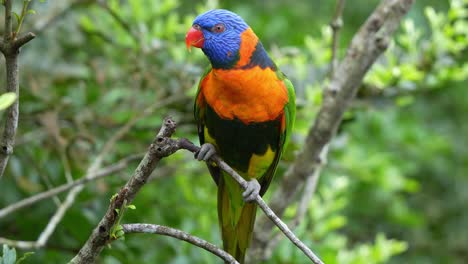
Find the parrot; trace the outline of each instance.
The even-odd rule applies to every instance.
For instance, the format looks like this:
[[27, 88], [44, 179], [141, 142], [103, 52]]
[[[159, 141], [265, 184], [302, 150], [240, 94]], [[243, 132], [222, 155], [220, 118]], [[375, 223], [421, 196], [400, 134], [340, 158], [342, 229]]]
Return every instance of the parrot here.
[[[217, 186], [218, 218], [224, 250], [230, 254], [240, 263], [244, 263], [246, 252], [251, 242], [256, 215], [257, 204], [253, 203], [258, 195], [263, 196], [267, 190], [274, 175], [279, 161], [291, 134], [295, 119], [295, 91], [292, 83], [277, 67], [254, 32], [239, 15], [224, 9], [213, 9], [196, 17], [185, 38], [187, 48], [190, 52], [191, 47], [200, 48], [209, 60], [210, 66], [200, 79], [194, 105], [194, 112], [201, 148], [195, 155], [198, 160], [207, 162], [209, 171]], [[214, 154], [218, 155], [248, 182], [246, 191], [229, 175], [209, 161]]]

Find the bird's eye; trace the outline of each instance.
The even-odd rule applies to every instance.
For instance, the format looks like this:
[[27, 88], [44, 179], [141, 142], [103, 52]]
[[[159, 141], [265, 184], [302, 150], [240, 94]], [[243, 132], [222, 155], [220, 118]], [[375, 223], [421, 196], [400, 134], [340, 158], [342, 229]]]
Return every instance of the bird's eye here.
[[224, 24], [220, 23], [221, 24], [217, 24], [214, 26], [213, 27], [211, 31], [217, 33], [221, 33], [225, 31], [225, 27]]
[[197, 24], [195, 24], [194, 23], [193, 28], [197, 30], [201, 30], [201, 26]]

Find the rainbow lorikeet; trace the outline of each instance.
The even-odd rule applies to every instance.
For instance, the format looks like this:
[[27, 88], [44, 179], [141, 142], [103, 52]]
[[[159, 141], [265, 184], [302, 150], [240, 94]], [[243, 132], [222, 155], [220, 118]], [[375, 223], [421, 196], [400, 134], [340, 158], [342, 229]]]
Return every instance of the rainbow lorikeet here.
[[258, 194], [263, 195], [271, 182], [280, 158], [290, 135], [295, 118], [295, 95], [293, 85], [277, 67], [268, 55], [260, 41], [253, 31], [240, 16], [227, 10], [215, 9], [200, 15], [194, 20], [193, 25], [186, 35], [187, 48], [194, 47], [201, 48], [212, 65], [201, 78], [195, 102], [195, 116], [198, 126], [199, 139], [202, 145], [201, 149], [196, 155], [197, 159], [207, 161], [215, 152], [250, 183], [244, 192], [235, 180], [215, 166], [208, 164], [209, 170], [218, 187], [218, 214], [224, 249], [242, 263], [251, 240], [256, 214], [256, 204], [252, 202]]

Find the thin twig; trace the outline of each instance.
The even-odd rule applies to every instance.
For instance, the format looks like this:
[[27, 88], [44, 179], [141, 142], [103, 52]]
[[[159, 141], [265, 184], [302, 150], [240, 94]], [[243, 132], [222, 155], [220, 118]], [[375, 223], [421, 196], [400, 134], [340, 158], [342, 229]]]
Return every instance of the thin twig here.
[[330, 26], [332, 30], [332, 49], [331, 47], [332, 54], [330, 66], [330, 76], [333, 76], [335, 70], [338, 64], [338, 59], [337, 55], [339, 43], [339, 32], [343, 25], [342, 13], [343, 13], [345, 2], [345, 0], [337, 0], [337, 4], [335, 9], [335, 13], [330, 23]]
[[84, 187], [84, 185], [79, 185], [69, 192], [64, 202], [60, 206], [56, 212], [53, 216], [49, 221], [46, 227], [40, 235], [37, 241], [37, 247], [41, 247], [45, 246], [48, 240], [55, 230], [57, 226], [60, 222], [68, 209], [72, 206], [74, 202], [76, 197], [81, 191]]
[[4, 1], [5, 9], [5, 19], [4, 23], [5, 27], [5, 31], [4, 42], [7, 43], [11, 41], [13, 36], [12, 35], [13, 30], [12, 27], [12, 0], [6, 0]]
[[155, 103], [152, 103], [148, 106], [142, 111], [140, 111], [136, 114], [123, 126], [108, 140], [102, 150], [106, 150], [110, 148], [119, 140], [128, 133], [135, 124], [144, 118], [153, 114], [157, 110], [172, 104], [178, 102], [187, 98], [186, 94], [176, 94], [159, 101]]
[[23, 25], [24, 20], [27, 13], [28, 7], [30, 3], [30, 1], [23, 1], [23, 5], [22, 7], [21, 14], [18, 16], [20, 17], [18, 23], [17, 27], [14, 33], [13, 32], [14, 36], [13, 35], [14, 39], [20, 33], [22, 25]]
[[136, 154], [123, 159], [116, 163], [103, 168], [77, 180], [71, 183], [64, 184], [60, 186], [51, 189], [45, 192], [40, 193], [24, 199], [20, 201], [3, 208], [0, 211], [0, 219], [16, 211], [29, 206], [33, 204], [54, 196], [61, 193], [69, 190], [74, 187], [79, 185], [83, 185], [87, 183], [110, 175], [114, 173], [122, 170], [128, 167], [129, 163], [138, 159], [142, 157], [142, 154]]
[[116, 10], [112, 9], [107, 2], [108, 1], [101, 0], [97, 0], [97, 3], [110, 14], [111, 17], [116, 21], [118, 25], [124, 29], [132, 38], [135, 43], [138, 44], [142, 41], [140, 41], [141, 38], [138, 33], [134, 31], [129, 23], [116, 12]]
[[207, 241], [197, 237], [191, 235], [183, 231], [175, 229], [170, 227], [158, 225], [150, 224], [143, 224], [140, 223], [136, 224], [124, 224], [122, 225], [124, 233], [128, 234], [133, 233], [141, 233], [156, 234], [168, 236], [176, 238], [182, 240], [206, 250], [210, 252], [219, 257], [228, 263], [239, 264], [230, 254], [221, 249], [215, 245]]
[[13, 44], [13, 49], [17, 50], [25, 44], [32, 40], [36, 35], [33, 33], [31, 31], [20, 36], [18, 36]]
[[[309, 208], [310, 203], [314, 194], [316, 190], [317, 183], [321, 173], [321, 169], [326, 163], [322, 161], [322, 166], [318, 167], [313, 174], [309, 176], [305, 182], [301, 197], [298, 204], [297, 209], [296, 215], [292, 221], [288, 224], [291, 230], [295, 230], [300, 224], [306, 215]], [[274, 237], [270, 239], [268, 244], [266, 245], [266, 249], [264, 250], [262, 259], [268, 259], [271, 255], [278, 244], [283, 238], [279, 232]], [[328, 148], [325, 148], [323, 152], [324, 157], [328, 151]]]
[[[48, 223], [46, 227], [38, 239], [38, 246], [45, 246], [48, 239], [52, 234], [60, 221], [62, 220], [65, 215], [66, 211], [72, 206], [76, 198], [81, 192], [85, 186], [83, 184], [72, 187], [68, 193], [63, 204], [57, 210], [51, 218]], [[94, 173], [101, 167], [104, 156], [108, 154], [107, 152], [101, 152], [95, 159], [94, 161], [88, 169], [85, 178]]]
[[11, 247], [13, 247], [19, 249], [32, 249], [36, 248], [37, 242], [38, 241], [26, 241], [12, 240], [0, 237], [0, 244], [4, 245], [8, 245]]

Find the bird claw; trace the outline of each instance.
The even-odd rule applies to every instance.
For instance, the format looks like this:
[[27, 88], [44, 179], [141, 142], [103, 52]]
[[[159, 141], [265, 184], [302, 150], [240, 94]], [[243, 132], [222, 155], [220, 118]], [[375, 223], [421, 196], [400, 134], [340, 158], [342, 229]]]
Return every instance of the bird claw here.
[[200, 161], [208, 161], [212, 156], [216, 154], [216, 150], [213, 144], [209, 143], [206, 143], [201, 146], [199, 151], [195, 153], [195, 158]]
[[256, 199], [257, 195], [259, 195], [261, 188], [260, 184], [259, 183], [256, 179], [251, 179], [253, 180], [247, 181], [247, 186], [245, 190], [242, 194], [245, 203], [246, 202], [254, 202]]

